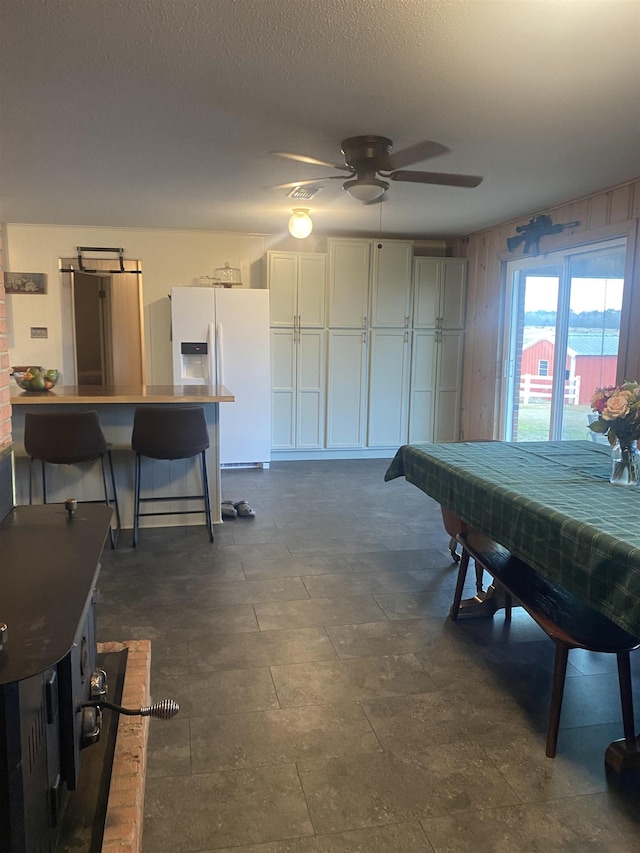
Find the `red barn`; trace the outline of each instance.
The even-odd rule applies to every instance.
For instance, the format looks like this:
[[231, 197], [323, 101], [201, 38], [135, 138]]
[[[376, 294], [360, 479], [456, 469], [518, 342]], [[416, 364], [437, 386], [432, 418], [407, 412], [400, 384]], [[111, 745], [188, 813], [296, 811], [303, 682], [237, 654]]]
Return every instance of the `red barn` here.
[[[575, 386], [578, 393], [577, 405], [588, 405], [595, 388], [610, 385], [615, 385], [616, 377], [619, 335], [617, 331], [573, 331], [568, 333], [568, 343], [565, 369], [569, 394]], [[551, 379], [554, 369], [554, 332], [540, 329], [539, 337], [535, 337], [536, 329], [526, 329], [529, 342], [523, 345], [521, 361], [521, 389], [527, 389], [531, 397], [550, 398]]]

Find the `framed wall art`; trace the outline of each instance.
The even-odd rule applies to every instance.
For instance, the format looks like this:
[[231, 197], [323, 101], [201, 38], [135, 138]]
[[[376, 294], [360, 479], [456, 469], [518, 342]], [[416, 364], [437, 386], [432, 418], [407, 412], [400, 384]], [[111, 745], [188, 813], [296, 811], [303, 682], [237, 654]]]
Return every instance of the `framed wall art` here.
[[28, 273], [4, 272], [4, 283], [6, 294], [46, 294], [47, 290], [47, 275], [44, 273]]

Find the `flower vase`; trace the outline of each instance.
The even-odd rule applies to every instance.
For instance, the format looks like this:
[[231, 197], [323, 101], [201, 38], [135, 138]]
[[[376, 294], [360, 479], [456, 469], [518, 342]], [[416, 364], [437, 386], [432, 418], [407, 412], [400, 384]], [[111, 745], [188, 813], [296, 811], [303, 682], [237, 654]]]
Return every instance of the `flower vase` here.
[[637, 486], [640, 465], [638, 460], [639, 454], [636, 440], [629, 444], [624, 444], [616, 443], [612, 448], [612, 464], [610, 482], [615, 485], [626, 486]]

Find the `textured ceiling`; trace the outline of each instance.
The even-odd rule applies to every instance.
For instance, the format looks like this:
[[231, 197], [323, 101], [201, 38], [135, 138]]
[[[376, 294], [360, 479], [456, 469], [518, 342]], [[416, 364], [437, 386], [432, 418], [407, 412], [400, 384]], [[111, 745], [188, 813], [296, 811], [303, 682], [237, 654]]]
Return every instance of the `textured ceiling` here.
[[371, 132], [392, 138], [395, 151], [429, 138], [445, 145], [451, 152], [412, 168], [483, 175], [486, 180], [475, 190], [393, 182], [384, 203], [366, 206], [344, 193], [339, 180], [329, 180], [309, 203], [317, 234], [382, 234], [433, 238], [463, 234], [640, 176], [640, 0], [439, 0], [0, 0], [0, 219], [12, 222], [206, 229], [266, 233], [282, 232], [293, 204], [274, 184], [331, 174], [331, 169], [275, 157], [271, 152], [285, 150], [339, 163], [341, 139]]

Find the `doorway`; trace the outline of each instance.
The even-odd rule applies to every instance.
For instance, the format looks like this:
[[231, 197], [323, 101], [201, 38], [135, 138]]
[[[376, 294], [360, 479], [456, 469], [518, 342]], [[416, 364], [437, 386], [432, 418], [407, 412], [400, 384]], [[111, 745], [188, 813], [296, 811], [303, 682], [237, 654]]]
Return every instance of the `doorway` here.
[[591, 413], [590, 400], [596, 388], [615, 384], [616, 380], [625, 262], [625, 240], [616, 240], [583, 248], [550, 253], [542, 261], [538, 258], [521, 259], [507, 264], [508, 300], [508, 358], [505, 366], [504, 395], [505, 404], [503, 430], [505, 439], [510, 441], [598, 439], [587, 427]]
[[91, 258], [92, 272], [76, 270], [77, 259], [62, 259], [63, 268], [71, 271], [62, 273], [64, 289], [68, 292], [67, 302], [70, 311], [73, 342], [73, 360], [77, 385], [135, 387], [145, 384], [144, 357], [144, 341], [142, 315], [142, 284], [138, 261], [125, 261], [129, 269], [122, 273], [112, 271], [113, 261]]

